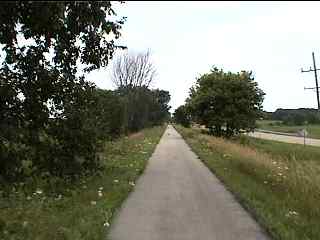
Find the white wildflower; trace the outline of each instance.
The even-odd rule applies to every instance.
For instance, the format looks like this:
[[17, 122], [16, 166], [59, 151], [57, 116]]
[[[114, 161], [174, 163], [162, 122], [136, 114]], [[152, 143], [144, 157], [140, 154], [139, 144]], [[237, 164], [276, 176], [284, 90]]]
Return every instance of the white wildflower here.
[[111, 225], [107, 222], [106, 222], [102, 225], [108, 227]]
[[57, 198], [54, 199], [58, 200], [61, 200], [62, 199], [62, 195], [60, 193]]
[[36, 192], [36, 194], [42, 194], [43, 192], [41, 189], [37, 189]]
[[117, 183], [120, 181], [116, 179], [115, 178], [114, 182]]
[[134, 186], [135, 186], [135, 183], [131, 181], [130, 183], [129, 181], [129, 185]]
[[292, 211], [290, 210], [286, 215], [286, 217], [296, 216], [300, 215], [295, 211]]
[[99, 197], [102, 197], [103, 195], [103, 193], [99, 191], [98, 194]]
[[99, 191], [102, 191], [103, 189], [103, 187], [99, 187]]
[[97, 202], [95, 201], [91, 201], [91, 205], [96, 205]]
[[24, 228], [28, 225], [28, 222], [26, 221], [24, 221], [22, 225]]

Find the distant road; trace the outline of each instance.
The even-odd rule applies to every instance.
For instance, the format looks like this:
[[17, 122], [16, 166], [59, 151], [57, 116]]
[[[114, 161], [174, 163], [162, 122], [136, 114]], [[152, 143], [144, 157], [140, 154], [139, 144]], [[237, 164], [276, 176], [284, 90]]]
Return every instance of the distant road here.
[[[263, 131], [256, 131], [252, 133], [248, 133], [247, 135], [252, 137], [270, 140], [278, 141], [283, 142], [300, 144], [304, 144], [304, 138], [284, 133], [279, 133], [277, 132], [275, 133]], [[306, 138], [305, 139], [305, 144], [308, 145], [316, 146], [320, 146], [320, 139]]]

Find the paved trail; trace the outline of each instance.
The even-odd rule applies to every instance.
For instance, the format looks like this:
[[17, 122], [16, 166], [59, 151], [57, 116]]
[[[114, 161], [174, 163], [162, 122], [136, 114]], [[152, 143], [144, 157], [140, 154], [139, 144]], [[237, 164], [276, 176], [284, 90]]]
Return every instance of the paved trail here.
[[[264, 139], [277, 141], [291, 143], [304, 144], [304, 139], [303, 137], [293, 136], [280, 135], [280, 134], [267, 133], [255, 131], [255, 132], [247, 134], [249, 135], [249, 136], [257, 138], [261, 138]], [[305, 144], [308, 145], [316, 146], [320, 146], [320, 139], [305, 138]]]
[[172, 126], [169, 126], [162, 138], [149, 162], [145, 171], [138, 181], [135, 188], [123, 205], [111, 228], [109, 237], [113, 240], [254, 240], [268, 240], [266, 236], [257, 224], [209, 170], [205, 167]]

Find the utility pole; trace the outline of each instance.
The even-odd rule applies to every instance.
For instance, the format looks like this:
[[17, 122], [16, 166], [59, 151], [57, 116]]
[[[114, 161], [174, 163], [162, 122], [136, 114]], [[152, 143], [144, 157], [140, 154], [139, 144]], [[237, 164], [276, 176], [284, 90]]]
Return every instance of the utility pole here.
[[306, 89], [316, 89], [317, 98], [318, 110], [319, 111], [320, 111], [320, 107], [319, 94], [319, 89], [318, 85], [317, 72], [319, 69], [316, 68], [316, 64], [315, 59], [314, 52], [312, 52], [313, 64], [313, 69], [311, 69], [311, 66], [309, 70], [305, 70], [301, 69], [302, 74], [303, 73], [308, 72], [312, 72], [313, 70], [315, 77], [316, 87], [310, 88], [303, 88]]

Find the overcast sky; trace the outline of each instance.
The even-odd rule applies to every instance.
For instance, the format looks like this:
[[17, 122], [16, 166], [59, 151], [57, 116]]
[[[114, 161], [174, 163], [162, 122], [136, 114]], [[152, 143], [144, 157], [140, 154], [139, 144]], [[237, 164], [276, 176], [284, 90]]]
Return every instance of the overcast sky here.
[[[208, 72], [213, 65], [228, 71], [252, 70], [260, 88], [266, 93], [264, 104], [264, 110], [273, 111], [280, 108], [317, 107], [315, 90], [304, 90], [304, 87], [314, 87], [315, 83], [313, 73], [301, 73], [301, 66], [308, 70], [312, 64], [312, 51], [314, 51], [320, 69], [320, 2], [200, 2], [127, 2], [116, 8], [118, 16], [127, 16], [127, 21], [123, 27], [121, 41], [132, 51], [151, 49], [153, 60], [159, 74], [153, 87], [168, 90], [171, 95], [170, 105], [174, 109], [183, 103], [188, 95], [189, 89], [199, 75]], [[94, 81], [100, 88], [113, 89], [108, 73], [112, 67], [110, 63], [109, 67], [92, 72], [87, 76], [87, 80]]]

